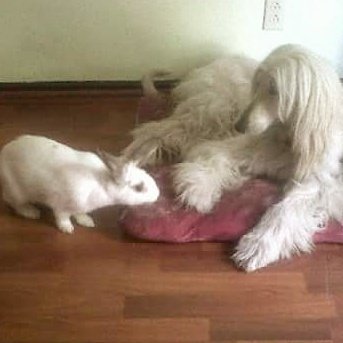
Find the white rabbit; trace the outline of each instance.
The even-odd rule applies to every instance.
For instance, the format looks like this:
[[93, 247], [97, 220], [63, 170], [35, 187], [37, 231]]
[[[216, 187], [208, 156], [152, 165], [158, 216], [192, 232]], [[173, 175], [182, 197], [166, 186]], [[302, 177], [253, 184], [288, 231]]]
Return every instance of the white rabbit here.
[[72, 216], [80, 226], [94, 227], [94, 221], [87, 213], [98, 208], [116, 204], [131, 205], [137, 205], [156, 201], [159, 196], [159, 190], [153, 178], [137, 166], [137, 162], [127, 161], [122, 157], [115, 157], [109, 154], [100, 152], [99, 154], [78, 151], [50, 139], [39, 136], [23, 135], [5, 145], [0, 154], [0, 179], [2, 184], [3, 198], [17, 213], [27, 218], [38, 219], [41, 211], [34, 204], [41, 204], [50, 207], [53, 211], [57, 227], [64, 232], [72, 233], [74, 229], [71, 219]]

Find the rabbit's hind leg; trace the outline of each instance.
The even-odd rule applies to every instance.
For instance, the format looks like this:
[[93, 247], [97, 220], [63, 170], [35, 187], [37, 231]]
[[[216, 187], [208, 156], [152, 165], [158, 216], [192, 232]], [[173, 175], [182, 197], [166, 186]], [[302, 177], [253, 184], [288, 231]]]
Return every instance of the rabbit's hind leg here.
[[29, 203], [27, 203], [21, 199], [12, 192], [8, 190], [4, 189], [3, 192], [3, 199], [8, 205], [14, 209], [17, 214], [26, 218], [31, 219], [39, 219], [41, 214], [39, 209], [33, 205]]

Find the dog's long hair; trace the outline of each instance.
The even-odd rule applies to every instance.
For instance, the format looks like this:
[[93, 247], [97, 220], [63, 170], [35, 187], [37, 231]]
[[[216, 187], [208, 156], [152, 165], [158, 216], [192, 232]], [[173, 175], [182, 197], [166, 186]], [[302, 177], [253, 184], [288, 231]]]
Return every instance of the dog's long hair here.
[[279, 203], [269, 208], [257, 225], [241, 239], [234, 257], [235, 261], [246, 270], [251, 271], [264, 266], [280, 258], [287, 258], [295, 252], [312, 250], [312, 235], [324, 226], [330, 216], [342, 220], [343, 198], [336, 189], [342, 189], [342, 182], [340, 160], [343, 154], [342, 129], [342, 88], [338, 76], [328, 63], [308, 50], [296, 45], [285, 45], [273, 51], [260, 65], [253, 78], [251, 102], [236, 125], [242, 130], [258, 126], [265, 131], [257, 135], [249, 133], [217, 142], [203, 143], [194, 147], [185, 157], [186, 162], [178, 164], [175, 169], [175, 187], [184, 203], [205, 212], [211, 211], [224, 189], [231, 189], [240, 185], [246, 178], [262, 174], [281, 179], [284, 183], [284, 193]]
[[320, 58], [311, 52], [299, 46], [293, 45], [286, 45], [277, 49], [265, 59], [258, 69], [254, 77], [252, 91], [255, 102], [272, 100], [278, 104], [273, 108], [275, 118], [283, 124], [289, 135], [292, 149], [297, 159], [294, 175], [295, 180], [300, 181], [309, 175], [330, 150], [342, 127], [342, 120], [341, 116], [342, 110], [342, 87], [338, 76], [330, 66]]

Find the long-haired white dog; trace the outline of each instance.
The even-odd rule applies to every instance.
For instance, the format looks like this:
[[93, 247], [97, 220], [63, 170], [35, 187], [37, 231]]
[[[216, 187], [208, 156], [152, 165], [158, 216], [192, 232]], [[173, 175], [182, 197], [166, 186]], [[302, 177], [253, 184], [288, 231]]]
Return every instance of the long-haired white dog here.
[[252, 101], [237, 126], [256, 119], [271, 123], [269, 127], [259, 135], [246, 134], [234, 138], [213, 142], [208, 142], [195, 146], [185, 158], [187, 162], [178, 165], [175, 174], [175, 182], [176, 188], [183, 202], [205, 212], [211, 210], [220, 197], [224, 189], [231, 189], [238, 186], [248, 177], [262, 174], [285, 181], [284, 191], [280, 202], [268, 209], [258, 224], [239, 242], [234, 258], [237, 264], [248, 271], [253, 271], [281, 258], [287, 258], [296, 252], [307, 252], [312, 249], [312, 235], [325, 225], [330, 216], [342, 222], [343, 194], [340, 160], [343, 148], [342, 136], [343, 94], [339, 78], [327, 63], [317, 56], [301, 47], [287, 44], [275, 50], [264, 60], [256, 72], [253, 80]]
[[246, 179], [259, 175], [266, 175], [284, 182], [284, 191], [279, 203], [269, 208], [255, 227], [239, 241], [234, 258], [237, 264], [248, 271], [253, 271], [281, 258], [288, 258], [294, 253], [311, 251], [313, 234], [324, 226], [330, 216], [342, 222], [343, 204], [343, 180], [340, 163], [343, 151], [342, 138], [343, 92], [338, 76], [330, 66], [319, 57], [301, 47], [294, 45], [285, 45], [275, 50], [261, 63], [253, 78], [250, 104], [246, 108], [237, 124], [237, 128], [256, 127], [259, 134], [248, 133], [229, 138], [205, 141], [194, 145], [183, 155], [183, 162], [178, 164], [175, 169], [174, 180], [176, 189], [182, 202], [202, 212], [209, 212], [220, 198], [223, 191], [239, 187]]

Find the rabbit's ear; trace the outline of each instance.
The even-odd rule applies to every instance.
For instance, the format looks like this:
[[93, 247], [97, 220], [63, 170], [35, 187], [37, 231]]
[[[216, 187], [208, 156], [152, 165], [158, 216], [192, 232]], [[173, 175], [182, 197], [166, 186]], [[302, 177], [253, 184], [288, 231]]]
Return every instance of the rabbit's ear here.
[[158, 153], [158, 147], [161, 145], [158, 139], [154, 138], [147, 142], [146, 141], [145, 145], [141, 146], [134, 151], [132, 153], [132, 159], [135, 164], [136, 165], [140, 167], [144, 166], [148, 164], [152, 156]]
[[98, 149], [96, 153], [97, 153], [98, 157], [101, 159], [108, 169], [113, 177], [117, 179], [121, 177], [124, 169], [124, 166], [128, 163], [127, 159], [123, 156], [118, 157], [110, 154], [104, 151]]

